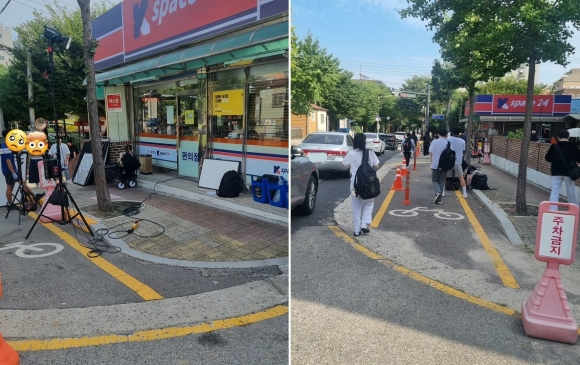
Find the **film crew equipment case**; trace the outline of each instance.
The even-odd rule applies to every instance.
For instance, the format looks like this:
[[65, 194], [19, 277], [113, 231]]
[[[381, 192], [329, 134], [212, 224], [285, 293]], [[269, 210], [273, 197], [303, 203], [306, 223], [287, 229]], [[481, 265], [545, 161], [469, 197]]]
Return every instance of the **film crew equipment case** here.
[[356, 195], [364, 199], [369, 199], [377, 197], [380, 193], [380, 183], [378, 178], [376, 174], [376, 170], [368, 162], [368, 157], [371, 150], [365, 149], [363, 151], [363, 156], [361, 164], [356, 172], [354, 186]]
[[216, 192], [219, 197], [238, 197], [240, 192], [242, 189], [241, 177], [239, 173], [234, 170], [230, 170], [225, 173], [222, 178], [220, 183], [219, 188]]
[[573, 180], [577, 180], [580, 176], [580, 168], [575, 161], [567, 161], [564, 157], [561, 150], [557, 142], [554, 146], [556, 151], [567, 170], [570, 178]]
[[442, 152], [439, 161], [438, 169], [440, 170], [447, 171], [451, 170], [454, 167], [456, 159], [456, 155], [455, 151], [451, 149], [451, 145], [449, 141], [447, 142], [447, 146]]

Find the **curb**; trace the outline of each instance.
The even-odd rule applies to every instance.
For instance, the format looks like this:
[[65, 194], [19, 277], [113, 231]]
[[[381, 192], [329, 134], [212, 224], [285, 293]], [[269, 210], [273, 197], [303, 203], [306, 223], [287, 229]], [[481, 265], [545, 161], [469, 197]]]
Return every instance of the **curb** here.
[[480, 191], [476, 189], [471, 190], [480, 202], [484, 205], [486, 209], [491, 215], [495, 223], [497, 223], [504, 234], [512, 244], [517, 245], [522, 245], [523, 241], [514, 226], [511, 221], [500, 206], [489, 199]]
[[269, 213], [259, 209], [238, 204], [221, 198], [189, 191], [143, 180], [138, 179], [138, 186], [145, 190], [186, 199], [195, 202], [231, 212], [234, 212], [254, 218], [270, 222], [287, 225], [289, 224], [289, 218], [287, 213], [285, 216]]

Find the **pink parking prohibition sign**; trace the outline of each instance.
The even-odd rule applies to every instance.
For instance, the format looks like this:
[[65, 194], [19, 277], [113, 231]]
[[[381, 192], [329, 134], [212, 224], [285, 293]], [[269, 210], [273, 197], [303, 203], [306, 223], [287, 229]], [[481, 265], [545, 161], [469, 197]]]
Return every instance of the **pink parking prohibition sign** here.
[[[536, 237], [535, 256], [537, 260], [547, 262], [547, 266], [540, 280], [529, 297], [522, 305], [522, 320], [525, 332], [528, 336], [566, 343], [575, 344], [578, 338], [578, 329], [571, 312], [563, 286], [559, 269], [560, 264], [570, 265], [575, 261], [576, 233], [578, 228], [579, 208], [576, 204], [549, 202], [545, 201], [541, 203], [539, 207]], [[549, 210], [553, 207], [560, 210]]]

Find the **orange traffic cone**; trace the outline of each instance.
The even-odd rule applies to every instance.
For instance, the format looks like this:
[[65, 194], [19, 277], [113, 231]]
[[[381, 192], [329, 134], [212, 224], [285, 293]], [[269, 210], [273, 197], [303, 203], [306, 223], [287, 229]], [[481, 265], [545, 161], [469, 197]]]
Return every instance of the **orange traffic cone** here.
[[403, 162], [403, 163], [401, 167], [403, 171], [400, 173], [404, 176], [406, 175], [406, 171], [407, 169], [406, 164], [406, 160], [404, 157]]
[[[4, 340], [0, 333], [0, 365], [20, 365], [19, 357], [18, 353], [7, 344]], [[2, 287], [1, 274], [0, 277], [0, 297], [2, 294]]]
[[396, 173], [396, 177], [393, 185], [391, 188], [391, 190], [404, 190], [403, 186], [402, 185], [402, 180], [401, 171], [399, 167], [397, 167]]

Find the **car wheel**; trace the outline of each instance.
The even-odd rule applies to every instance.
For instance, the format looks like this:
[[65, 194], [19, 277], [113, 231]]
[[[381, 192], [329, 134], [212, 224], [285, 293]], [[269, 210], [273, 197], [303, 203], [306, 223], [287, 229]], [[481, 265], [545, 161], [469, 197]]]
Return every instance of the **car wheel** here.
[[315, 178], [311, 175], [308, 182], [308, 186], [306, 191], [305, 198], [304, 202], [297, 209], [300, 214], [305, 215], [311, 215], [314, 210], [316, 203], [317, 186]]
[[342, 173], [342, 176], [345, 178], [350, 178], [351, 176], [350, 169]]

